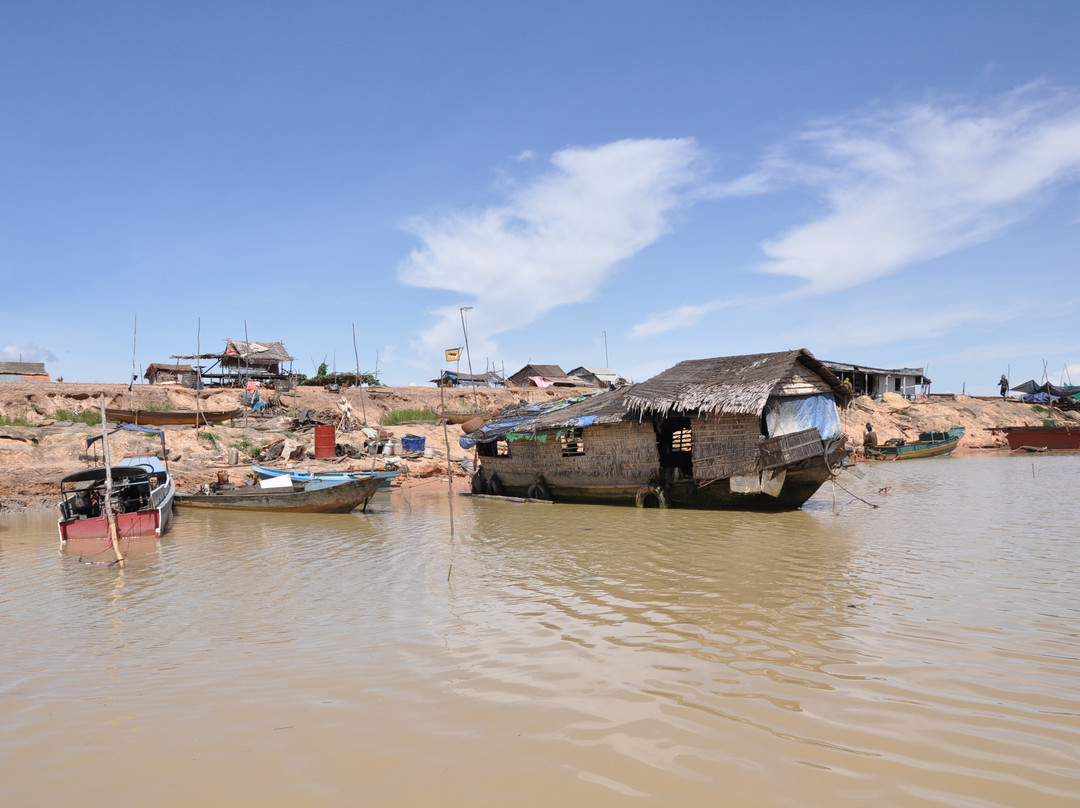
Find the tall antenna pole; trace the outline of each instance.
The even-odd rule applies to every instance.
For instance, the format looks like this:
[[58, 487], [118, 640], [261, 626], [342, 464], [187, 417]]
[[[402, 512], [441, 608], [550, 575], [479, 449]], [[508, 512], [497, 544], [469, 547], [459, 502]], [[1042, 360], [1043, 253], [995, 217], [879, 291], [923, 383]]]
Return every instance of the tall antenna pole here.
[[608, 356], [608, 346], [607, 341], [606, 330], [602, 332], [604, 337], [605, 353], [605, 368], [611, 369], [610, 366]]
[[[471, 355], [468, 341], [466, 323], [466, 312], [472, 310], [473, 306], [463, 306], [459, 308], [462, 324], [470, 378], [473, 376], [473, 372], [471, 362]], [[471, 380], [474, 396], [474, 408], [478, 409], [478, 404], [475, 380]]]

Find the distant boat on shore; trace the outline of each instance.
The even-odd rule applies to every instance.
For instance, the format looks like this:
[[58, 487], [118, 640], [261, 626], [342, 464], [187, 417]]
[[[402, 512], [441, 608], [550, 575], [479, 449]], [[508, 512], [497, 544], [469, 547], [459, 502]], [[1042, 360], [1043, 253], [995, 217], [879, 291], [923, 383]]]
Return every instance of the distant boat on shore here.
[[376, 472], [350, 471], [335, 471], [315, 472], [307, 470], [276, 469], [252, 464], [252, 471], [262, 479], [270, 479], [286, 476], [299, 483], [306, 483], [306, 489], [310, 490], [337, 485], [352, 480], [375, 478], [380, 480], [379, 491], [389, 491], [391, 482], [401, 474], [396, 470]]
[[235, 419], [241, 415], [243, 409], [219, 410], [156, 410], [105, 408], [106, 420], [114, 422], [142, 425], [190, 425], [220, 423]]
[[873, 447], [872, 451], [886, 460], [915, 459], [945, 456], [951, 453], [957, 446], [965, 431], [965, 427], [955, 426], [944, 432], [926, 432], [920, 433], [918, 440], [909, 442], [898, 439]]
[[378, 477], [343, 482], [337, 485], [308, 489], [306, 483], [285, 481], [285, 487], [264, 487], [256, 485], [194, 493], [177, 493], [175, 499], [176, 506], [218, 509], [253, 511], [279, 511], [299, 513], [347, 513], [361, 507], [365, 509], [369, 501], [383, 482]]
[[1071, 450], [1080, 449], [1080, 422], [1071, 425], [1063, 424], [1051, 426], [1013, 426], [997, 428], [991, 431], [1000, 431], [1004, 433], [1011, 450], [1028, 449]]

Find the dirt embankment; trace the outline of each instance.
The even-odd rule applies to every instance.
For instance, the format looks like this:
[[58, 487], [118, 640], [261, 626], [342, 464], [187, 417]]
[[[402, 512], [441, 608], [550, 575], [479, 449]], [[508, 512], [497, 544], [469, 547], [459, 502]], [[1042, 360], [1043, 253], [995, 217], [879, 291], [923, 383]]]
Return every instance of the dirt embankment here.
[[921, 431], [944, 431], [953, 426], [963, 426], [966, 431], [956, 452], [972, 449], [1008, 449], [1004, 434], [993, 430], [1006, 426], [1041, 425], [1046, 421], [1080, 422], [1080, 413], [1059, 411], [1010, 399], [969, 397], [961, 395], [937, 396], [910, 401], [896, 394], [888, 393], [879, 401], [865, 396], [856, 398], [841, 416], [845, 433], [859, 445], [867, 423], [871, 423], [881, 443], [891, 438], [916, 439]]
[[[171, 467], [181, 489], [216, 480], [219, 471], [225, 470], [236, 483], [250, 471], [254, 452], [281, 440], [305, 456], [298, 464], [311, 469], [361, 470], [380, 469], [400, 459], [364, 456], [315, 461], [309, 458], [314, 449], [313, 423], [298, 424], [295, 415], [315, 413], [317, 423], [336, 425], [336, 443], [362, 452], [365, 438], [358, 428], [364, 423], [378, 427], [389, 412], [403, 410], [473, 411], [492, 414], [513, 403], [550, 401], [567, 395], [565, 390], [513, 389], [441, 390], [433, 387], [363, 388], [332, 392], [308, 386], [279, 396], [275, 414], [265, 418], [249, 415], [226, 425], [165, 428]], [[137, 385], [131, 392], [123, 385], [24, 382], [0, 384], [0, 417], [29, 422], [30, 427], [0, 427], [0, 509], [54, 508], [60, 477], [98, 462], [86, 454], [86, 440], [100, 433], [100, 428], [66, 420], [64, 414], [98, 409], [101, 395], [109, 408], [195, 410], [195, 392], [183, 387]], [[1076, 413], [1049, 412], [1019, 402], [967, 397], [934, 397], [913, 402], [888, 393], [881, 401], [861, 396], [842, 415], [843, 426], [856, 444], [869, 421], [882, 441], [892, 437], [916, 438], [920, 431], [944, 430], [957, 424], [967, 429], [959, 450], [1006, 448], [1003, 435], [990, 431], [997, 426], [1041, 424], [1044, 419], [1079, 420]], [[469, 454], [459, 448], [460, 426], [426, 421], [381, 427], [397, 438], [409, 434], [424, 438], [429, 457], [405, 458], [399, 486], [441, 488], [446, 485], [447, 455], [456, 484], [465, 487], [468, 482], [460, 463]], [[120, 432], [112, 438], [113, 457], [155, 450], [161, 445], [156, 436]], [[200, 392], [198, 405], [204, 410], [227, 410], [240, 406], [236, 389], [217, 389]], [[351, 406], [353, 420], [343, 426], [342, 401]]]
[[[275, 397], [279, 405], [269, 417], [246, 416], [221, 425], [193, 427], [165, 426], [169, 465], [181, 490], [214, 481], [222, 469], [237, 483], [249, 474], [254, 452], [281, 440], [288, 449], [303, 447], [304, 459], [292, 464], [315, 470], [383, 470], [388, 464], [400, 463], [404, 472], [396, 485], [406, 487], [427, 486], [434, 489], [437, 479], [445, 491], [448, 453], [455, 483], [467, 488], [467, 478], [459, 462], [469, 454], [458, 447], [461, 427], [427, 420], [379, 427], [389, 412], [405, 410], [494, 413], [512, 404], [553, 400], [565, 396], [565, 390], [516, 389], [440, 390], [434, 387], [354, 388], [334, 393], [319, 387], [302, 387]], [[86, 440], [100, 434], [100, 428], [66, 420], [66, 414], [99, 409], [102, 395], [107, 408], [196, 410], [195, 392], [184, 387], [137, 385], [130, 392], [125, 385], [25, 382], [0, 384], [0, 418], [30, 423], [31, 427], [0, 427], [0, 511], [55, 507], [60, 477], [91, 465], [102, 465], [99, 441], [87, 457]], [[335, 426], [336, 443], [363, 453], [366, 437], [358, 430], [365, 422], [399, 439], [406, 434], [422, 437], [431, 457], [386, 458], [366, 456], [313, 461], [314, 424], [307, 418], [313, 412], [317, 423]], [[109, 438], [113, 463], [124, 455], [160, 450], [160, 438], [142, 433], [118, 432]], [[241, 405], [237, 389], [213, 389], [200, 392], [198, 406], [205, 411], [231, 410]], [[343, 426], [342, 400], [350, 405], [352, 420]]]

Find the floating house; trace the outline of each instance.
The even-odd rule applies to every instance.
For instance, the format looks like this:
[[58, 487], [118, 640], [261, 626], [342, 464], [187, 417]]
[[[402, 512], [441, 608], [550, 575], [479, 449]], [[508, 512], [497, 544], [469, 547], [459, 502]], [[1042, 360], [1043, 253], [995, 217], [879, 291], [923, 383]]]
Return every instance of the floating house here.
[[43, 363], [27, 362], [0, 362], [0, 382], [41, 381], [51, 381]]
[[462, 448], [476, 447], [480, 465], [473, 479], [473, 491], [572, 502], [625, 503], [640, 506], [777, 510], [799, 508], [832, 475], [844, 458], [844, 442], [838, 409], [850, 403], [850, 390], [807, 350], [685, 361], [645, 382], [568, 399], [553, 404], [526, 406], [505, 412], [460, 439]]
[[836, 362], [822, 361], [822, 364], [841, 380], [850, 383], [854, 396], [865, 395], [879, 399], [886, 392], [895, 393], [909, 399], [928, 394], [931, 380], [925, 376], [923, 368], [910, 368], [886, 369]]

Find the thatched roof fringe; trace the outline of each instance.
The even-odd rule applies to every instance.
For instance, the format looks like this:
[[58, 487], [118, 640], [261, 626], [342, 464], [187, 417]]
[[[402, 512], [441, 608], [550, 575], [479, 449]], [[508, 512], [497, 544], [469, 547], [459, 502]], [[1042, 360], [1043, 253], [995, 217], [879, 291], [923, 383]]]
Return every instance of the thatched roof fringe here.
[[672, 413], [731, 414], [760, 414], [773, 391], [794, 368], [797, 362], [813, 371], [829, 386], [840, 405], [845, 407], [850, 399], [850, 391], [806, 349], [774, 353], [685, 361], [632, 388], [626, 397], [628, 408], [636, 413], [665, 417]]

